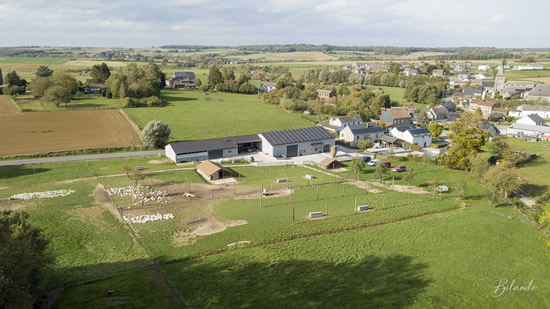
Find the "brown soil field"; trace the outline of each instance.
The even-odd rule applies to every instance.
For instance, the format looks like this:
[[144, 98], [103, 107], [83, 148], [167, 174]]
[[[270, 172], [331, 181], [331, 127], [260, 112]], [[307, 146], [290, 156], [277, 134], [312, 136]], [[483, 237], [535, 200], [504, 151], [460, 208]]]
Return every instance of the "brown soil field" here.
[[19, 113], [19, 111], [15, 105], [8, 97], [4, 95], [0, 95], [0, 114], [6, 114]]
[[545, 84], [550, 83], [550, 77], [534, 77], [530, 78], [520, 78], [517, 80], [522, 80], [538, 82], [547, 83]]
[[12, 114], [0, 114], [0, 156], [7, 156], [61, 151], [107, 147], [141, 145], [140, 138], [126, 119], [120, 114], [119, 110], [85, 110], [79, 111], [31, 112]]

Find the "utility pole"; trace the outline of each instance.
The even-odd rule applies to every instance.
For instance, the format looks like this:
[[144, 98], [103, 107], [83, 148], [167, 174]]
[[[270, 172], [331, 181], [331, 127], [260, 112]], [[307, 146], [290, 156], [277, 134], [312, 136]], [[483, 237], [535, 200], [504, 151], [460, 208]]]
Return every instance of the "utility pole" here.
[[383, 209], [384, 208], [385, 210], [386, 206], [386, 192], [384, 192]]
[[354, 211], [356, 215], [357, 213], [357, 196], [355, 196], [355, 202], [354, 206], [355, 204]]
[[260, 208], [262, 208], [263, 193], [264, 192], [260, 191]]
[[295, 225], [295, 208], [292, 208], [292, 225]]
[[325, 207], [326, 205], [326, 217], [328, 220], [328, 214], [329, 216], [328, 211], [328, 201], [326, 201], [325, 205], [326, 203]]
[[342, 183], [342, 197], [344, 197], [345, 193], [345, 185], [346, 184]]

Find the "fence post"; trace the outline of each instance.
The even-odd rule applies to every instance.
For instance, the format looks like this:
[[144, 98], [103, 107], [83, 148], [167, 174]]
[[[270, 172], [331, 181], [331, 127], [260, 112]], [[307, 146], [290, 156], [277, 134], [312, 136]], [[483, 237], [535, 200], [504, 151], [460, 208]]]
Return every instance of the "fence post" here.
[[293, 208], [292, 211], [292, 225], [295, 225], [295, 208]]
[[383, 209], [384, 208], [385, 210], [386, 206], [386, 192], [384, 192]]
[[326, 201], [325, 205], [326, 203], [325, 207], [326, 205], [326, 218], [328, 218], [328, 214], [329, 216], [328, 211], [328, 201]]
[[358, 213], [357, 212], [357, 196], [355, 196], [355, 202], [354, 206], [355, 204], [354, 211], [355, 213], [354, 214]]
[[263, 193], [264, 192], [260, 191], [260, 208], [262, 208]]
[[316, 200], [320, 199], [319, 198], [319, 185], [317, 185], [317, 191]]
[[342, 197], [344, 197], [345, 193], [345, 185], [346, 184], [342, 183]]

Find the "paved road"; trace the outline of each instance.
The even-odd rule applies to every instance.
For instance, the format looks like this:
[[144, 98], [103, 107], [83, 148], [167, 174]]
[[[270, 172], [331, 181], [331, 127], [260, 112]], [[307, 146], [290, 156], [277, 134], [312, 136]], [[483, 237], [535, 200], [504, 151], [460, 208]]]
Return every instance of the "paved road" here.
[[0, 166], [8, 166], [19, 165], [36, 164], [53, 163], [66, 162], [83, 161], [94, 160], [107, 159], [118, 158], [141, 157], [148, 156], [163, 155], [165, 151], [159, 150], [155, 150], [151, 151], [128, 152], [114, 153], [97, 154], [87, 155], [68, 156], [58, 157], [49, 157], [29, 159], [14, 160], [0, 161]]

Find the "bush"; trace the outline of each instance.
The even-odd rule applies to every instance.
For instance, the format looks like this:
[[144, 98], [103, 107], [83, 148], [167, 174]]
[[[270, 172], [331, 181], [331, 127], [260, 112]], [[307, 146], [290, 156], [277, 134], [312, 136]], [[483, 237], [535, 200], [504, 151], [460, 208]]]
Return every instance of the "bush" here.
[[101, 94], [102, 97], [106, 97], [106, 91], [105, 90], [101, 90], [100, 94]]
[[168, 140], [171, 133], [171, 130], [168, 124], [163, 123], [158, 120], [150, 120], [144, 128], [141, 133], [141, 137], [143, 144], [149, 147], [156, 148], [163, 148], [166, 144]]
[[112, 99], [113, 95], [111, 91], [107, 91], [106, 94], [106, 96], [108, 99]]

